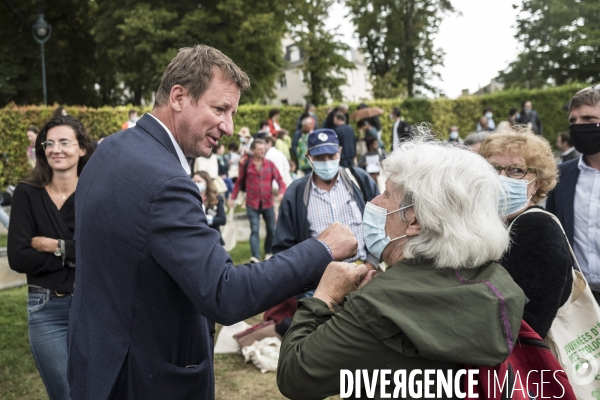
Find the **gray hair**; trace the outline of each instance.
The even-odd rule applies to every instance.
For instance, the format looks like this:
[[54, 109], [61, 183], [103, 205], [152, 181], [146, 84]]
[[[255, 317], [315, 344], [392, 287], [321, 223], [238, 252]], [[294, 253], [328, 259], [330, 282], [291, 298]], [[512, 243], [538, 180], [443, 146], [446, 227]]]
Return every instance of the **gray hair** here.
[[303, 126], [308, 125], [315, 120], [310, 116], [308, 116], [303, 119], [302, 120], [301, 125]]
[[[499, 259], [510, 244], [509, 232], [503, 221], [504, 216], [499, 210], [499, 200], [504, 193], [495, 170], [484, 158], [468, 150], [443, 143], [416, 139], [401, 144], [383, 163], [383, 168], [386, 172], [394, 190], [401, 190], [403, 197], [397, 208], [413, 205], [414, 213], [421, 226], [421, 233], [407, 241], [404, 248], [404, 257], [409, 258], [421, 258], [433, 260], [436, 268], [475, 268], [493, 260]], [[402, 211], [400, 216], [403, 220], [406, 216]]]
[[491, 133], [492, 132], [484, 131], [480, 131], [482, 132], [478, 132], [470, 134], [465, 138], [463, 142], [464, 146], [471, 146], [484, 141]]

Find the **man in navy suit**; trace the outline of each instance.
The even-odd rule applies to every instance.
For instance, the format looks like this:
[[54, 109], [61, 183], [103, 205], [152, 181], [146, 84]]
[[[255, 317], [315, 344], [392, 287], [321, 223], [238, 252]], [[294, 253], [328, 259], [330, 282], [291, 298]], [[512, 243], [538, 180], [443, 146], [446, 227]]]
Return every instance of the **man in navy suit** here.
[[186, 157], [208, 156], [223, 135], [232, 136], [234, 118], [241, 92], [249, 87], [248, 77], [231, 60], [216, 49], [198, 45], [182, 49], [164, 72], [152, 113], [144, 115], [135, 127], [108, 137], [80, 176], [76, 200], [76, 247], [78, 259], [75, 289], [68, 336], [69, 359], [68, 374], [72, 399], [214, 399], [213, 343], [214, 323], [231, 324], [254, 315], [317, 284], [326, 267], [333, 269], [353, 283], [360, 281], [367, 271], [365, 266], [332, 262], [350, 257], [357, 252], [357, 241], [347, 226], [334, 224], [316, 239], [309, 239], [265, 262], [234, 267], [229, 256], [219, 243], [219, 234], [208, 226], [197, 187], [190, 178]]
[[577, 259], [597, 301], [600, 303], [600, 84], [580, 91], [570, 100], [569, 109], [570, 135], [575, 148], [582, 156], [559, 165], [560, 175], [559, 183], [549, 195], [546, 208], [559, 218]]

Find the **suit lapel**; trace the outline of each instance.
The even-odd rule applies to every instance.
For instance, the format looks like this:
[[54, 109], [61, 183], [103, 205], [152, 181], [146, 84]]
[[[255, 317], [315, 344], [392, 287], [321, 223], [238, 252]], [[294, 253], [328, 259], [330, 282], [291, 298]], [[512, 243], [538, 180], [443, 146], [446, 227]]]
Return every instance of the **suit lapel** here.
[[179, 157], [171, 140], [168, 133], [154, 117], [148, 114], [146, 114], [136, 122], [136, 127], [139, 126], [152, 136], [158, 141], [168, 150], [175, 156], [179, 162]]

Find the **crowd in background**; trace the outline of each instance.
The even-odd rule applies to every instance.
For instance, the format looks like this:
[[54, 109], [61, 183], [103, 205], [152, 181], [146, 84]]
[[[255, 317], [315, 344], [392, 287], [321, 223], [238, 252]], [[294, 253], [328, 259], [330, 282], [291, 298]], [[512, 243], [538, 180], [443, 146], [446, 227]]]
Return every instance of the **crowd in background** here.
[[[245, 209], [250, 227], [251, 262], [261, 261], [259, 236], [260, 216], [264, 219], [267, 232], [264, 244], [264, 260], [310, 237], [316, 238], [330, 225], [337, 221], [349, 226], [359, 241], [359, 252], [347, 262], [368, 264], [371, 269], [379, 268], [382, 259], [395, 259], [385, 252], [391, 239], [372, 242], [363, 222], [364, 217], [376, 212], [369, 203], [385, 190], [391, 164], [411, 156], [404, 143], [422, 137], [420, 130], [403, 119], [400, 107], [388, 110], [392, 126], [391, 160], [385, 168], [386, 152], [382, 137], [381, 112], [351, 123], [348, 105], [342, 103], [331, 109], [321, 124], [312, 104], [307, 105], [293, 127], [281, 127], [279, 109], [272, 109], [253, 135], [248, 127], [239, 128], [236, 141], [225, 147], [218, 143], [210, 156], [188, 160], [192, 179], [196, 183], [209, 226], [221, 233], [224, 226], [235, 223], [233, 212]], [[593, 87], [576, 94], [570, 105], [571, 132], [561, 132], [556, 140], [557, 156], [542, 135], [543, 127], [540, 116], [526, 100], [496, 124], [492, 108], [485, 108], [479, 118], [474, 117], [474, 131], [462, 139], [456, 126], [450, 127], [446, 146], [469, 149], [479, 154], [501, 175], [500, 184], [506, 196], [504, 204], [513, 244], [508, 251], [481, 261], [498, 261], [528, 297], [523, 318], [542, 339], [546, 337], [559, 310], [568, 301], [573, 283], [571, 245], [596, 298], [600, 300], [600, 208], [600, 149], [598, 143], [600, 115], [600, 92]], [[65, 371], [55, 368], [56, 361], [43, 340], [35, 341], [50, 330], [63, 331], [52, 340], [63, 343], [76, 261], [72, 239], [75, 226], [73, 204], [78, 175], [102, 140], [93, 141], [81, 123], [59, 108], [41, 130], [31, 126], [25, 131], [30, 144], [25, 151], [34, 173], [14, 190], [9, 235], [9, 260], [13, 269], [28, 274], [30, 305], [29, 325], [32, 350], [48, 391], [64, 395]], [[282, 335], [290, 328], [300, 298], [313, 296], [310, 291], [297, 298], [292, 298], [268, 311], [264, 319], [273, 319]], [[58, 297], [56, 313], [62, 314], [62, 321], [49, 322], [34, 311], [50, 295]], [[137, 111], [131, 110], [121, 129], [128, 129], [136, 125]], [[415, 191], [413, 199], [402, 202], [408, 207], [421, 201]], [[8, 215], [1, 209], [0, 220], [8, 228]], [[355, 111], [370, 110], [364, 103]], [[230, 237], [221, 237], [221, 244], [225, 246]], [[331, 371], [338, 368], [332, 355]], [[433, 263], [441, 256], [432, 254]], [[452, 158], [457, 154], [441, 152]], [[290, 355], [286, 362], [296, 363]]]

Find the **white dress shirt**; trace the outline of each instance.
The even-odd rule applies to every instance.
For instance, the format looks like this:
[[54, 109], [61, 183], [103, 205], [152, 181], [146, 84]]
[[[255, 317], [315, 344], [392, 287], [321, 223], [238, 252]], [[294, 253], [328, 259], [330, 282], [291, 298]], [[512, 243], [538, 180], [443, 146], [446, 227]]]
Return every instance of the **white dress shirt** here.
[[172, 142], [175, 148], [176, 152], [178, 156], [183, 169], [190, 176], [191, 172], [189, 165], [185, 156], [177, 142], [175, 140], [170, 130], [157, 118], [153, 115], [149, 113], [147, 114], [152, 117], [164, 128]]
[[577, 259], [593, 291], [600, 291], [600, 170], [588, 166], [583, 160], [583, 156], [580, 157], [578, 167], [580, 171], [576, 186], [574, 205], [574, 244], [573, 249]]

